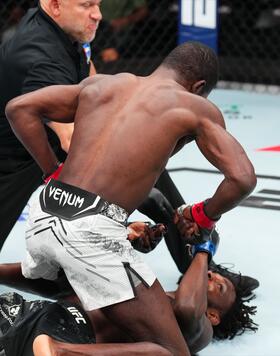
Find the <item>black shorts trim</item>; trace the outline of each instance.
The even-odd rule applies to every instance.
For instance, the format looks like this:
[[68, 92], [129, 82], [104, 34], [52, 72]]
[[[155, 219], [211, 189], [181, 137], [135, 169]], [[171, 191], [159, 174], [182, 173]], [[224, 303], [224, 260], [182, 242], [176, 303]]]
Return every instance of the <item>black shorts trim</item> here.
[[91, 215], [101, 214], [121, 224], [126, 226], [129, 214], [126, 210], [116, 204], [110, 203], [105, 200], [98, 195], [95, 194], [57, 180], [51, 179], [44, 189], [41, 191], [39, 198], [42, 211], [66, 220], [72, 220]]
[[52, 178], [40, 194], [40, 201], [41, 209], [45, 212], [67, 220], [72, 220], [91, 215], [100, 213], [108, 207], [109, 203], [103, 199], [98, 195], [89, 192], [74, 186], [53, 179]]

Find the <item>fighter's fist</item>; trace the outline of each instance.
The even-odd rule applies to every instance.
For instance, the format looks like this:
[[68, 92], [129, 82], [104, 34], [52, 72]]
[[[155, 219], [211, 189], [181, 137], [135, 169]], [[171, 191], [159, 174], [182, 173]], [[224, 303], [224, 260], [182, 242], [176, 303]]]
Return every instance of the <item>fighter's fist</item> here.
[[[205, 214], [204, 209], [205, 202], [201, 202], [191, 206], [189, 205], [182, 205], [176, 210], [174, 218], [174, 222], [177, 226], [182, 236], [186, 238], [188, 243], [193, 244], [205, 242], [206, 232], [207, 230], [211, 232], [215, 226], [215, 221], [211, 219]], [[201, 230], [205, 230], [204, 232]]]
[[134, 248], [141, 252], [146, 253], [152, 251], [158, 244], [161, 240], [163, 236], [166, 232], [166, 228], [163, 224], [159, 224], [153, 225], [149, 223], [141, 222], [132, 222], [128, 227], [128, 239], [131, 243]]
[[196, 253], [201, 252], [207, 253], [208, 255], [208, 261], [210, 262], [215, 254], [217, 250], [219, 243], [220, 240], [218, 232], [213, 228], [212, 230], [205, 229], [201, 228], [200, 231], [201, 237], [204, 242], [192, 245], [191, 250], [191, 252], [193, 256], [194, 257]]
[[189, 205], [181, 205], [175, 212], [174, 218], [174, 222], [176, 225], [180, 233], [183, 238], [186, 238], [186, 242], [191, 243], [198, 243], [197, 239], [200, 235], [199, 231], [199, 227], [193, 219], [191, 212], [191, 206]]

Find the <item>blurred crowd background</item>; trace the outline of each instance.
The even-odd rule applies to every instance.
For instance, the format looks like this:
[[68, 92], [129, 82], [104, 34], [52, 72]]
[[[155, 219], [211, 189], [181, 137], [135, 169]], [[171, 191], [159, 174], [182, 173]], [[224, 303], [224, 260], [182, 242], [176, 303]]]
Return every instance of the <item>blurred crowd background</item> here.
[[[127, 71], [140, 75], [147, 75], [158, 65], [168, 52], [176, 46], [178, 38], [179, 5], [178, 0], [103, 0], [102, 4], [103, 20], [96, 38], [92, 44], [92, 57], [98, 72], [114, 74], [118, 72]], [[273, 89], [280, 85], [280, 41], [279, 37], [280, 21], [280, 0], [219, 0], [218, 11], [218, 51], [221, 69], [220, 82], [228, 82], [262, 84]], [[0, 36], [1, 42], [7, 41], [13, 34], [21, 18], [30, 7], [36, 5], [37, 1], [31, 0], [1, 0], [0, 7]]]

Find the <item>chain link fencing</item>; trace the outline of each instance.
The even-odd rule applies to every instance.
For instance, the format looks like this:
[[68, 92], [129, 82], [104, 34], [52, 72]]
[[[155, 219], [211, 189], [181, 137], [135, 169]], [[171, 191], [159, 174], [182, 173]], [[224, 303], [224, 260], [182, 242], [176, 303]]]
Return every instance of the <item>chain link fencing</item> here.
[[278, 93], [280, 84], [280, 68], [279, 64], [280, 56], [280, 43], [279, 39], [280, 19], [280, 0], [220, 0], [218, 9], [219, 25], [219, 56], [220, 64], [222, 85], [237, 89], [255, 90], [261, 92], [268, 91], [272, 93]]
[[[103, 0], [102, 8], [104, 20], [101, 25], [96, 37], [92, 44], [92, 57], [98, 72], [111, 74], [126, 71], [141, 75], [146, 75], [150, 73], [160, 64], [162, 60], [177, 44], [178, 32], [178, 15], [179, 9], [178, 0]], [[280, 0], [219, 0], [218, 13], [219, 32], [218, 41], [218, 46], [220, 66], [220, 87], [229, 87], [237, 89], [277, 92], [280, 85], [280, 41], [278, 40], [280, 24]], [[38, 2], [33, 0], [2, 0], [0, 4], [0, 30], [1, 40], [4, 41], [12, 35], [20, 18], [26, 10]]]

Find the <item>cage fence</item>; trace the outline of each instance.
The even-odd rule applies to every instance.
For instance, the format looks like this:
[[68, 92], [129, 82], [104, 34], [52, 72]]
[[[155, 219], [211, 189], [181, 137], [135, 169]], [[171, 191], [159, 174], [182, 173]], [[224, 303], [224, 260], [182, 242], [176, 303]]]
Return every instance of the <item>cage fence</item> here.
[[[279, 38], [280, 20], [280, 0], [218, 0], [218, 52], [220, 64], [220, 87], [265, 92], [278, 93], [280, 85], [280, 42]], [[158, 66], [166, 55], [176, 46], [178, 40], [179, 0], [102, 0], [103, 19], [95, 39], [92, 44], [92, 57], [98, 72], [112, 74], [125, 71], [140, 75], [148, 75]], [[29, 7], [33, 6], [38, 2], [33, 0], [2, 0], [0, 4], [0, 31], [1, 41], [4, 42], [12, 36], [20, 19]]]

